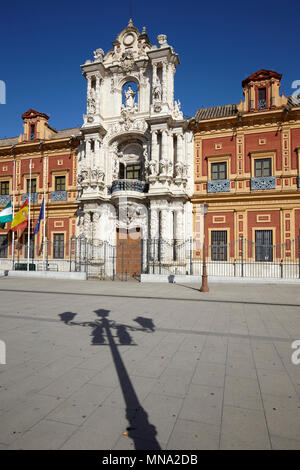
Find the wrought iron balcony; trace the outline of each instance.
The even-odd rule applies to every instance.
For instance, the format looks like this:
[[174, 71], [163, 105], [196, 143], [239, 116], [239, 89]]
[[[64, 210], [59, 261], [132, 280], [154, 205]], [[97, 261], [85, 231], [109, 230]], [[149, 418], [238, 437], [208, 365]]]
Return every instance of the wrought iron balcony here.
[[52, 191], [51, 194], [51, 200], [52, 202], [61, 201], [66, 201], [67, 199], [67, 192], [66, 190], [63, 190], [59, 191]]
[[266, 99], [260, 99], [262, 100], [258, 100], [258, 109], [266, 109]]
[[148, 184], [144, 182], [136, 180], [126, 180], [122, 179], [124, 180], [117, 180], [113, 181], [111, 189], [111, 193], [113, 194], [114, 192], [121, 191], [133, 191], [137, 192], [144, 193], [148, 191]]
[[[38, 193], [34, 192], [36, 193], [31, 193], [31, 203], [37, 203], [38, 201]], [[27, 199], [29, 202], [29, 195], [30, 194], [26, 193], [22, 195], [22, 202], [25, 202]]]
[[266, 177], [257, 177], [251, 178], [251, 190], [263, 190], [276, 189], [276, 180], [275, 176], [270, 176]]
[[7, 205], [9, 203], [10, 199], [10, 195], [0, 195], [0, 205]]
[[222, 179], [220, 180], [212, 180], [208, 181], [207, 190], [208, 193], [225, 192], [230, 192], [230, 180], [228, 179]]

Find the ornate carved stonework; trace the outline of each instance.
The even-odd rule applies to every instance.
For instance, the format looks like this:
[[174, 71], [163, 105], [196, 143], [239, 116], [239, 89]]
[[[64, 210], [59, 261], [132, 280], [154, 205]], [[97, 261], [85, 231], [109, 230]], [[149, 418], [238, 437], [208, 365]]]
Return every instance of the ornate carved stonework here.
[[132, 71], [134, 67], [135, 63], [132, 51], [128, 50], [123, 53], [121, 58], [120, 61], [121, 68], [123, 72], [128, 73]]
[[[182, 115], [180, 101], [174, 101], [174, 76], [179, 60], [172, 47], [168, 45], [166, 34], [157, 36], [158, 45], [152, 45], [144, 28], [141, 34], [130, 19], [127, 27], [119, 33], [113, 44], [113, 48], [105, 54], [99, 49], [94, 50], [94, 61], [88, 61], [82, 66], [84, 75], [88, 79], [87, 114], [82, 130], [82, 150], [78, 163], [78, 174], [79, 200], [83, 206], [83, 211], [87, 213], [93, 212], [93, 219], [89, 222], [86, 214], [84, 224], [93, 223], [89, 236], [112, 242], [116, 240], [116, 228], [121, 223], [118, 219], [120, 212], [119, 208], [122, 197], [126, 196], [128, 204], [122, 224], [126, 228], [138, 226], [142, 228], [143, 236], [148, 234], [151, 220], [151, 236], [154, 236], [153, 227], [161, 227], [161, 235], [174, 238], [172, 216], [178, 201], [183, 205], [192, 194], [187, 183], [187, 170], [189, 161], [193, 156], [193, 144], [191, 138], [186, 139], [187, 127]], [[177, 229], [184, 232], [185, 221]], [[178, 238], [183, 238], [183, 234], [178, 233]], [[143, 209], [150, 207], [149, 213]]]

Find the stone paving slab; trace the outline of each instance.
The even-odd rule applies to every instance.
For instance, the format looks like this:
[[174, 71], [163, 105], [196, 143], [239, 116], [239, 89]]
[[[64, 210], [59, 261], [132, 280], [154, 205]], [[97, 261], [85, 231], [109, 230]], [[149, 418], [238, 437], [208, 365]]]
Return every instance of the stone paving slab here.
[[0, 339], [7, 343], [7, 365], [0, 365], [0, 449], [257, 449], [300, 449], [300, 366], [293, 365], [291, 343], [300, 337], [300, 294], [297, 286], [283, 285], [211, 284], [209, 294], [201, 294], [196, 285], [156, 284], [140, 284], [136, 282], [81, 282], [63, 281], [2, 278], [0, 282], [1, 301], [0, 312]]

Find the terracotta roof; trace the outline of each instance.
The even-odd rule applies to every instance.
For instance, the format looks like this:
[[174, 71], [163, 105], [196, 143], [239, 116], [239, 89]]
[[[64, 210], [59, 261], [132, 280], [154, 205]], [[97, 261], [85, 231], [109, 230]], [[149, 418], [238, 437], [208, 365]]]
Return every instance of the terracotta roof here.
[[7, 146], [11, 145], [11, 146], [17, 143], [18, 143], [19, 136], [18, 138], [18, 136], [16, 137], [0, 139], [0, 146]]
[[195, 119], [196, 121], [213, 119], [218, 118], [227, 117], [236, 115], [238, 111], [237, 109], [237, 105], [235, 104], [231, 104], [229, 105], [217, 106], [205, 108], [201, 108], [196, 112]]
[[[80, 135], [80, 127], [76, 127], [72, 128], [60, 130], [59, 130], [52, 136], [50, 140], [55, 140], [70, 137], [73, 135], [76, 137]], [[0, 140], [0, 147], [5, 147], [11, 145], [11, 146], [18, 143], [19, 142], [19, 138], [18, 136], [16, 137], [1, 139]]]
[[291, 96], [287, 97], [288, 99], [288, 105], [292, 107], [295, 106], [300, 106], [300, 95], [296, 95], [298, 96]]
[[282, 74], [280, 74], [275, 71], [263, 69], [260, 69], [260, 70], [252, 74], [242, 81], [242, 86], [244, 89], [244, 86], [248, 83], [252, 81], [269, 80], [272, 78], [277, 78], [275, 79], [281, 80]]

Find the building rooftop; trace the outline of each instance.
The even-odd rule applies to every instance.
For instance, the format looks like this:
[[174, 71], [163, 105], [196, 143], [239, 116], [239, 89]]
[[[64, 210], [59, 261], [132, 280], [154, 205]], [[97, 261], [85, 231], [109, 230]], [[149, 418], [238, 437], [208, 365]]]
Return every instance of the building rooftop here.
[[[80, 135], [80, 127], [74, 127], [72, 128], [71, 128], [55, 131], [56, 132], [51, 138], [46, 140], [55, 140], [71, 137], [73, 134], [75, 137]], [[17, 144], [19, 143], [19, 136], [15, 137], [0, 139], [0, 147], [4, 147]]]

